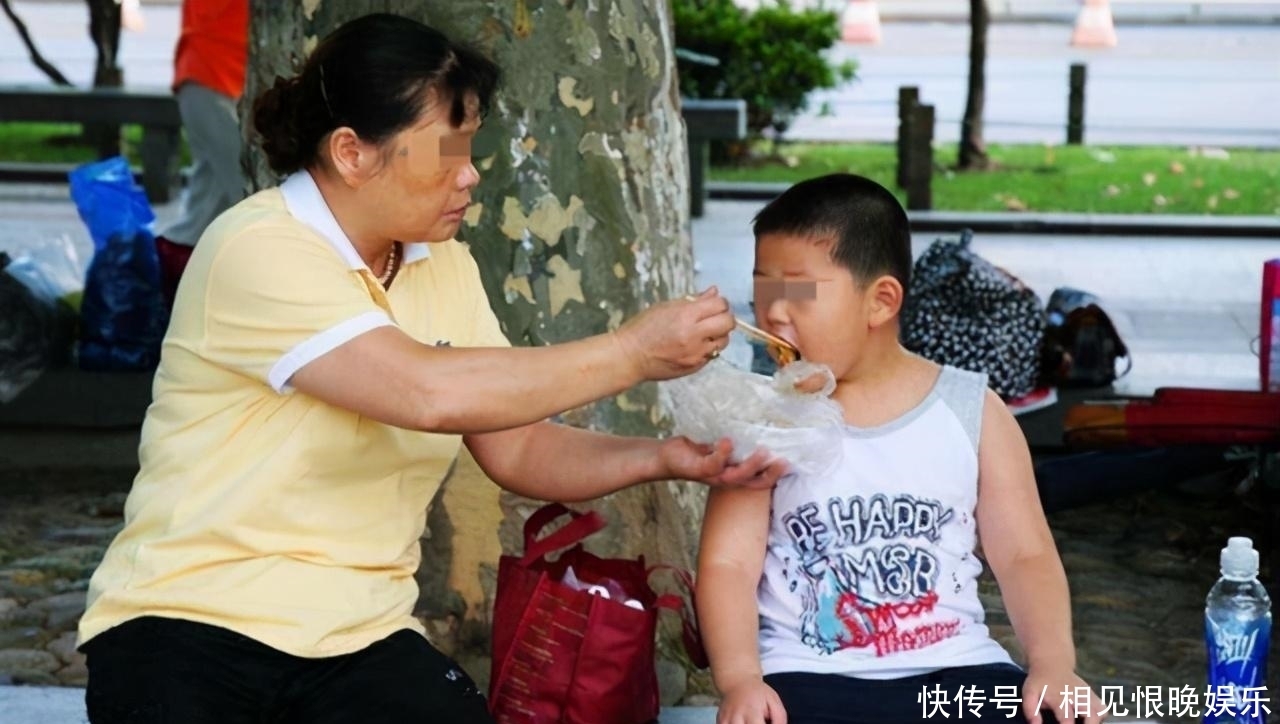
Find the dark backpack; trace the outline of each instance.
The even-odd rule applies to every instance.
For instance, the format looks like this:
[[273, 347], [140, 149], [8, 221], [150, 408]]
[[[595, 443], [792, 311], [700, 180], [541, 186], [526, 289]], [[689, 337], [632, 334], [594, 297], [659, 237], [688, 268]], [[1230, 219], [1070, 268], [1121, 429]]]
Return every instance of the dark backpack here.
[[959, 239], [940, 239], [934, 242], [916, 262], [902, 315], [902, 343], [906, 348], [937, 363], [988, 374], [990, 388], [1006, 399], [1023, 396], [1036, 388], [1040, 370], [1042, 345], [1046, 324], [1044, 308], [1038, 296], [1015, 276], [989, 262], [969, 249], [973, 232], [965, 230]]
[[[1114, 324], [1102, 307], [1099, 299], [1091, 293], [1065, 287], [1054, 290], [1047, 307], [1047, 327], [1043, 353], [1042, 380], [1045, 384], [1067, 387], [1103, 387], [1111, 384], [1131, 368], [1132, 359]], [[1121, 372], [1117, 373], [1118, 361], [1123, 358], [1127, 367]]]

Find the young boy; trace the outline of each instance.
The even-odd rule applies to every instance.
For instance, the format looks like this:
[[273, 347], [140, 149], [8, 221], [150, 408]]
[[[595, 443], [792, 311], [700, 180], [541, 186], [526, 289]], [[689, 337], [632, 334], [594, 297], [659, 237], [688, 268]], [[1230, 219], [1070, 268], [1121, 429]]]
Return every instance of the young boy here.
[[[830, 366], [838, 383], [832, 397], [843, 407], [847, 425], [840, 466], [820, 479], [789, 475], [772, 490], [712, 490], [703, 527], [697, 586], [698, 611], [716, 685], [723, 695], [718, 724], [898, 723], [949, 718], [990, 721], [1100, 720], [1101, 704], [1076, 672], [1067, 581], [1037, 496], [1029, 450], [1014, 419], [979, 374], [933, 365], [899, 346], [898, 319], [913, 262], [906, 214], [890, 191], [865, 178], [841, 173], [799, 183], [772, 202], [754, 219], [756, 324], [798, 346], [804, 359]], [[980, 540], [1028, 662], [1025, 673], [989, 635], [976, 585], [983, 566], [974, 552]]]

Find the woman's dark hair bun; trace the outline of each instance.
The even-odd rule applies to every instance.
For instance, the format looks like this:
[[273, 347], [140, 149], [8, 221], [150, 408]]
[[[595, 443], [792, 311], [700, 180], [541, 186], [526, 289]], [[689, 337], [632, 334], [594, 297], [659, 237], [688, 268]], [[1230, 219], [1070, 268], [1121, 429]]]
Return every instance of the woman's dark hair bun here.
[[272, 169], [280, 174], [287, 174], [302, 168], [308, 160], [309, 150], [302, 147], [298, 112], [301, 107], [301, 78], [296, 76], [291, 78], [277, 77], [272, 87], [260, 94], [254, 103], [253, 118], [255, 129], [262, 139], [262, 148]]

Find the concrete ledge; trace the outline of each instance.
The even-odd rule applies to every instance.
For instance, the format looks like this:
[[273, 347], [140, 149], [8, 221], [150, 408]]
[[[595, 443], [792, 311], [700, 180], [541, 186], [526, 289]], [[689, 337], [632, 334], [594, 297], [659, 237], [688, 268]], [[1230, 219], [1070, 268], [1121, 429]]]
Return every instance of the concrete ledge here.
[[[1230, 216], [1182, 215], [970, 212], [936, 211], [909, 211], [912, 231], [939, 232], [953, 232], [966, 227], [980, 233], [1026, 233], [1180, 237], [1212, 237], [1280, 239], [1280, 216]], [[787, 189], [791, 184], [778, 183], [716, 182], [707, 182], [708, 195], [713, 199], [763, 201], [771, 200]]]
[[[0, 685], [0, 712], [4, 712], [4, 724], [88, 724], [84, 706], [84, 690], [76, 688], [36, 687], [17, 687]], [[716, 717], [716, 707], [663, 707], [658, 724], [714, 724]], [[1114, 720], [1135, 724], [1161, 724], [1156, 721], [1127, 718]]]
[[[42, 163], [5, 161], [0, 163], [0, 182], [40, 184], [54, 184], [67, 185], [70, 172], [87, 161], [79, 163], [60, 163], [56, 162]], [[187, 165], [178, 171], [176, 182], [184, 188], [188, 185], [191, 168]], [[143, 171], [141, 167], [131, 166], [135, 180], [140, 186], [143, 181]]]
[[[84, 701], [84, 689], [74, 688], [8, 686], [0, 686], [0, 712], [4, 713], [3, 724], [87, 724]], [[716, 709], [712, 707], [676, 707], [663, 709], [659, 724], [714, 724]]]
[[150, 402], [154, 372], [95, 373], [82, 371], [73, 366], [45, 371], [27, 388], [8, 404], [0, 404], [0, 428], [11, 427], [26, 429], [41, 427], [76, 428], [108, 428], [135, 427], [141, 425]]

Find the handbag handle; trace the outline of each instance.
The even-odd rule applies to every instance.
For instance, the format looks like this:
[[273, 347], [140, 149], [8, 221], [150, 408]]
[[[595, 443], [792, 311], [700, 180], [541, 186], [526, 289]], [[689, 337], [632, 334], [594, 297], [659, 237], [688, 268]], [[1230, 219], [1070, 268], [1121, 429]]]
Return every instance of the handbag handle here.
[[[527, 565], [553, 552], [574, 546], [605, 527], [607, 521], [595, 511], [580, 512], [571, 510], [560, 503], [551, 503], [537, 510], [526, 522], [524, 528], [524, 554], [521, 560], [522, 565]], [[542, 538], [536, 538], [550, 523], [566, 515], [571, 516], [571, 520], [558, 530]]]
[[688, 601], [676, 594], [662, 594], [655, 600], [655, 607], [675, 612], [681, 617], [683, 645], [692, 663], [699, 669], [709, 668], [709, 660], [703, 644], [696, 618], [696, 602], [694, 581], [690, 573], [683, 569], [665, 564], [658, 564], [649, 568], [646, 573], [647, 577], [658, 571], [670, 571], [685, 590]]

